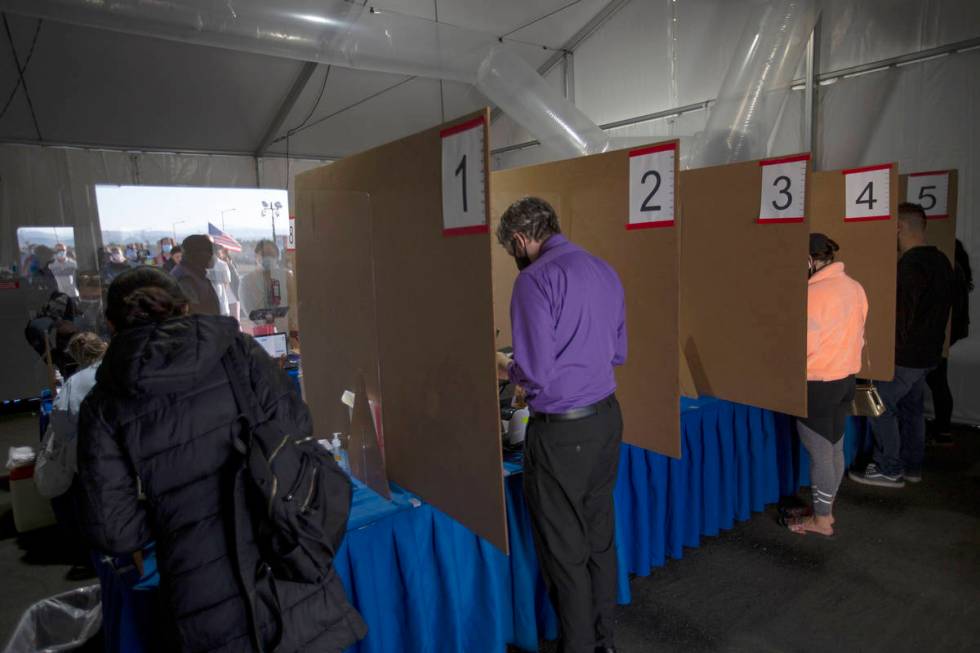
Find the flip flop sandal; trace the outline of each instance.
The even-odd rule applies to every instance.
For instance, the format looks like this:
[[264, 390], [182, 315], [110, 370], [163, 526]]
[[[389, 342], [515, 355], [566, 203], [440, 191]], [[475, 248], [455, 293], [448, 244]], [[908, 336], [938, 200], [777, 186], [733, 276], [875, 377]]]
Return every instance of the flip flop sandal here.
[[780, 525], [785, 527], [794, 534], [803, 535], [813, 534], [821, 536], [827, 539], [835, 539], [835, 533], [825, 534], [818, 531], [805, 529], [803, 525], [805, 518], [787, 518], [781, 517], [778, 521]]
[[782, 518], [789, 519], [812, 516], [813, 512], [812, 506], [796, 506], [792, 507], [780, 506], [778, 509], [779, 514]]

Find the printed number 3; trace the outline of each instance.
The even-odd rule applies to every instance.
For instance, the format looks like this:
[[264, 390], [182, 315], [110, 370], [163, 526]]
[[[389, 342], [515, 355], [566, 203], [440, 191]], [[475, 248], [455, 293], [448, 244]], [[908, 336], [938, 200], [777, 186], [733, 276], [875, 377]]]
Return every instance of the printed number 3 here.
[[641, 178], [641, 184], [645, 184], [648, 177], [652, 175], [655, 179], [653, 189], [646, 197], [641, 206], [641, 212], [653, 212], [661, 210], [661, 205], [650, 205], [649, 202], [653, 199], [661, 184], [661, 175], [656, 171], [653, 170], [645, 172]]
[[784, 175], [776, 178], [773, 183], [774, 186], [778, 186], [780, 182], [784, 182], [785, 186], [777, 191], [785, 197], [785, 203], [781, 204], [777, 201], [773, 201], [772, 204], [775, 209], [779, 211], [787, 209], [793, 203], [793, 197], [789, 190], [791, 186], [791, 179]]
[[466, 181], [466, 166], [467, 156], [464, 154], [454, 173], [454, 176], [461, 176], [463, 208], [463, 213], [468, 212], [467, 186]]

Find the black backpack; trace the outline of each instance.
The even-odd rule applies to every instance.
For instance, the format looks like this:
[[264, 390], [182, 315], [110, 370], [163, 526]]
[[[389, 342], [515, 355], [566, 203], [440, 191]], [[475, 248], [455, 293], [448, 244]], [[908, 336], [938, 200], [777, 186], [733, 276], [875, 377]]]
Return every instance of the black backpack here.
[[246, 505], [257, 527], [256, 536], [262, 561], [276, 578], [293, 582], [320, 583], [332, 573], [332, 563], [345, 535], [352, 498], [352, 486], [349, 478], [337, 465], [332, 455], [316, 442], [316, 437], [304, 437], [292, 431], [292, 425], [274, 419], [265, 421], [258, 414], [259, 403], [253, 392], [248, 372], [249, 368], [238, 340], [230, 348], [223, 361], [243, 422], [242, 438], [236, 443], [244, 457], [241, 473], [245, 485]]

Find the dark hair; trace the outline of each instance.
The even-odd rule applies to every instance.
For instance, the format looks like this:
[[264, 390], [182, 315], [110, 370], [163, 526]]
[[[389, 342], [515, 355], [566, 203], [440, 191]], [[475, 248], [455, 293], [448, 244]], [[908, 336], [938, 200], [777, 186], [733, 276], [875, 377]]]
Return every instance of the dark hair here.
[[833, 262], [837, 251], [839, 251], [839, 245], [833, 240], [824, 234], [820, 233], [810, 233], [809, 252], [810, 256], [816, 261], [827, 262]]
[[206, 248], [212, 255], [214, 251], [214, 244], [208, 236], [201, 234], [195, 234], [188, 236], [183, 240], [181, 245], [184, 252], [193, 251], [197, 251], [204, 252]]
[[177, 282], [172, 276], [159, 269], [149, 266], [141, 266], [123, 272], [114, 279], [107, 292], [107, 302], [106, 317], [118, 331], [145, 324], [158, 323], [183, 314], [188, 303]]
[[917, 230], [925, 231], [927, 223], [926, 212], [920, 204], [908, 202], [902, 202], [899, 206], [899, 212], [898, 216], [899, 220], [903, 222]]
[[552, 235], [561, 233], [558, 216], [552, 206], [544, 200], [536, 197], [525, 197], [511, 204], [502, 216], [496, 231], [496, 235], [500, 244], [509, 249], [516, 234], [520, 233], [535, 241], [542, 241]]
[[256, 254], [260, 254], [263, 250], [266, 245], [271, 245], [276, 251], [276, 256], [278, 256], [280, 251], [278, 246], [273, 240], [269, 239], [260, 239], [256, 245], [254, 250]]

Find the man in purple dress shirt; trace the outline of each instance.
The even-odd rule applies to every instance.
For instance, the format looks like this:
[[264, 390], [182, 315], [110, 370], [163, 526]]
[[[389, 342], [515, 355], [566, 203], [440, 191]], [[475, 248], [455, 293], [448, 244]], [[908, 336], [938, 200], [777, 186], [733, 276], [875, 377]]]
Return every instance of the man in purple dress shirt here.
[[500, 243], [514, 257], [521, 271], [514, 285], [511, 306], [514, 358], [498, 355], [498, 374], [524, 389], [533, 414], [526, 435], [524, 481], [538, 556], [561, 626], [561, 652], [566, 653], [614, 652], [613, 621], [617, 587], [617, 567], [613, 499], [623, 427], [613, 368], [625, 362], [627, 350], [624, 291], [616, 272], [605, 262], [568, 241], [561, 233], [557, 215], [547, 202], [530, 196], [512, 204], [503, 215], [496, 234]]

